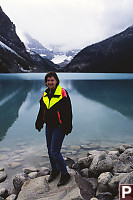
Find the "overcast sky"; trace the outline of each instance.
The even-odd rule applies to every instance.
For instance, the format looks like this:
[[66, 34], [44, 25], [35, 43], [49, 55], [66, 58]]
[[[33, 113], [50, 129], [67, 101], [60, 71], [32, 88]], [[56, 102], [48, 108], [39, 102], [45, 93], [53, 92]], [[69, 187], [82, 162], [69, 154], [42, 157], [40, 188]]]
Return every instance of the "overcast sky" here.
[[124, 30], [129, 26], [133, 25], [133, 0], [0, 0], [0, 4], [4, 12], [8, 15], [12, 22], [16, 25], [16, 29], [18, 34], [25, 32], [29, 33], [32, 37], [38, 40], [46, 47], [47, 47], [51, 44], [63, 45], [63, 47], [69, 49], [73, 49], [77, 48], [81, 49], [87, 46], [100, 41], [120, 32]]

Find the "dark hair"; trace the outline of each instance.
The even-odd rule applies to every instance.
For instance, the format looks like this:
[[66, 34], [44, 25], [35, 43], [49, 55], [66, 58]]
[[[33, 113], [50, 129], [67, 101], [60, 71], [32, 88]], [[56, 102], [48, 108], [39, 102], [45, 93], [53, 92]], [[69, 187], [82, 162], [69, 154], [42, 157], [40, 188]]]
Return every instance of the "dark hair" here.
[[47, 78], [50, 77], [54, 77], [56, 79], [57, 83], [58, 86], [59, 84], [59, 79], [56, 73], [52, 71], [51, 71], [47, 73], [45, 77], [45, 84], [47, 82]]

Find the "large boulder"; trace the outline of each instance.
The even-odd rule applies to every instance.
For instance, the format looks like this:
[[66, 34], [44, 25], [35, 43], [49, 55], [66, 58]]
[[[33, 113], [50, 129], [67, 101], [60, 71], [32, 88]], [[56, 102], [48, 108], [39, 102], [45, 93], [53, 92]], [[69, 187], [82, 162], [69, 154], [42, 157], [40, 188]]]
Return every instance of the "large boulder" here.
[[119, 184], [120, 180], [124, 178], [126, 174], [127, 173], [117, 173], [119, 174], [115, 174], [111, 180], [109, 181], [108, 186], [109, 184], [109, 189], [114, 196], [116, 196], [118, 193]]
[[97, 195], [101, 193], [108, 192], [109, 190], [109, 185], [108, 184], [111, 180], [113, 176], [110, 172], [106, 172], [101, 174], [100, 175], [98, 178], [98, 185], [97, 189], [96, 194]]
[[90, 156], [82, 158], [79, 158], [77, 162], [80, 167], [80, 169], [87, 168], [89, 168], [93, 159], [93, 157], [91, 154]]
[[102, 153], [95, 156], [91, 164], [89, 169], [90, 169], [95, 176], [99, 176], [102, 172], [108, 172], [112, 170], [113, 164], [112, 159], [104, 152], [102, 152]]
[[72, 197], [74, 198], [78, 198], [82, 199], [81, 194], [80, 196], [80, 191], [76, 183], [75, 184], [74, 175], [75, 174], [74, 170], [69, 170], [70, 175], [71, 173], [71, 178], [68, 184], [60, 187], [58, 189], [57, 185], [58, 181], [59, 181], [60, 177], [58, 177], [53, 181], [50, 183], [48, 183], [47, 178], [48, 180], [48, 175], [39, 177], [34, 179], [27, 180], [23, 185], [19, 194], [17, 200], [28, 200], [45, 199], [49, 200], [62, 199], [66, 200], [70, 199], [70, 195], [74, 196]]

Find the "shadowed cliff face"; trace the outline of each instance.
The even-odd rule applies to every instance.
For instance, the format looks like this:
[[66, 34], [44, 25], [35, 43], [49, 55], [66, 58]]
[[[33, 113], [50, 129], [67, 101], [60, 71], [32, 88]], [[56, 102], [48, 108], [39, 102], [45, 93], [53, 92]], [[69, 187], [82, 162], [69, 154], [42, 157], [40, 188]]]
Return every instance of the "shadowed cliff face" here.
[[65, 71], [74, 72], [78, 72], [99, 73], [133, 73], [133, 27], [130, 27], [124, 31], [105, 40], [92, 45], [88, 46], [79, 52], [72, 60], [64, 69]]
[[57, 66], [52, 62], [42, 57], [36, 53], [31, 51], [27, 51], [24, 44], [23, 43], [18, 36], [16, 32], [16, 28], [15, 26], [8, 16], [4, 13], [1, 7], [0, 8], [0, 73], [9, 73], [36, 72], [42, 72], [51, 71], [49, 70], [57, 71], [56, 68]]
[[133, 119], [133, 81], [127, 81], [129, 80], [123, 81], [118, 80], [116, 81], [102, 81], [104, 80], [98, 81], [92, 81], [84, 80], [82, 81], [72, 81], [72, 84], [75, 89], [82, 95], [87, 98], [105, 105], [106, 106], [119, 112], [126, 117]]

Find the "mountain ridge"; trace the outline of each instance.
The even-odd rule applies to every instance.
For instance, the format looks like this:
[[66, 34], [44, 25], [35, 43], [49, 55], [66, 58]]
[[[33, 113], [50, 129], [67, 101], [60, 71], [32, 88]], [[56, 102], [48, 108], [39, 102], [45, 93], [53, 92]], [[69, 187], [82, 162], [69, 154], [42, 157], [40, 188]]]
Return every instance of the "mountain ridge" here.
[[72, 58], [81, 50], [77, 49], [67, 50], [62, 50], [62, 46], [58, 45], [50, 45], [49, 48], [44, 47], [37, 39], [33, 38], [30, 34], [26, 33], [21, 34], [24, 36], [25, 40], [26, 41], [23, 41], [27, 48], [35, 52], [44, 58], [48, 59], [49, 60], [58, 65], [61, 70], [65, 65], [69, 63]]
[[43, 58], [38, 54], [32, 51], [27, 51], [27, 50], [23, 42], [21, 41], [16, 32], [16, 28], [15, 26], [8, 16], [5, 14], [0, 5], [0, 73], [15, 73], [34, 72], [40, 72], [53, 71], [57, 71], [57, 65], [56, 65], [52, 62], [48, 61], [47, 59]]
[[91, 45], [86, 47], [80, 51], [64, 69], [65, 72], [78, 72], [99, 73], [124, 73], [128, 72], [129, 73], [133, 73], [133, 26], [129, 27], [124, 31], [102, 41]]

